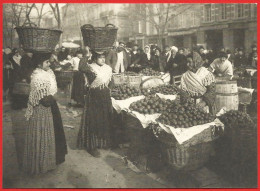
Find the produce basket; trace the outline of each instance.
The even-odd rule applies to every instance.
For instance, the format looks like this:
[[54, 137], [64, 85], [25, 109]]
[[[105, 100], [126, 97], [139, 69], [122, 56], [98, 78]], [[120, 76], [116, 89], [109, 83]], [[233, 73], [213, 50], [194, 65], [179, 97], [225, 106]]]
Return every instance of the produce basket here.
[[201, 167], [207, 162], [209, 158], [213, 148], [212, 146], [212, 142], [205, 142], [198, 144], [188, 146], [182, 145], [180, 145], [176, 143], [165, 143], [161, 142], [161, 144], [162, 160], [169, 165], [175, 170], [188, 171], [195, 170]]
[[112, 48], [117, 36], [117, 32], [118, 28], [117, 28], [112, 24], [108, 24], [104, 27], [95, 27], [89, 24], [88, 24], [81, 26], [81, 30], [83, 38], [84, 44], [86, 46], [90, 47], [91, 49], [98, 50], [102, 50]]
[[30, 84], [29, 84], [25, 82], [18, 82], [20, 83], [15, 83], [14, 86], [13, 90], [13, 94], [20, 95], [29, 95], [30, 91]]
[[213, 149], [213, 141], [217, 139], [223, 132], [221, 128], [218, 128], [214, 126], [210, 128], [206, 129], [200, 133], [196, 135], [189, 140], [180, 145], [177, 141], [173, 135], [167, 133], [155, 124], [149, 127], [152, 127], [154, 133], [160, 143], [162, 156], [162, 160], [171, 167], [175, 170], [182, 171], [189, 171], [197, 169], [203, 166], [208, 160]]
[[126, 84], [127, 78], [128, 77], [123, 74], [113, 74], [112, 78], [113, 80], [113, 84], [116, 85], [121, 85]]
[[35, 24], [30, 23], [29, 26], [20, 26], [15, 28], [18, 34], [20, 43], [22, 46], [24, 50], [31, 50], [41, 52], [50, 52], [54, 50], [56, 45], [58, 44], [62, 31], [60, 30], [42, 28], [38, 28]]
[[139, 87], [140, 87], [140, 85], [142, 81], [142, 76], [140, 75], [128, 75], [127, 78], [127, 82], [130, 86]]

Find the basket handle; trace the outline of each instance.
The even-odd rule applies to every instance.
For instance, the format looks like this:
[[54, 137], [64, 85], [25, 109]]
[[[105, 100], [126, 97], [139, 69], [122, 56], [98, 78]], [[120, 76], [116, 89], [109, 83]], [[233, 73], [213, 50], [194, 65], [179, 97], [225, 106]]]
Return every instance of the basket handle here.
[[116, 26], [112, 24], [106, 24], [105, 27], [106, 28], [110, 26], [114, 28], [116, 28]]
[[81, 28], [89, 28], [93, 29], [94, 32], [95, 30], [95, 29], [93, 25], [89, 24], [84, 24], [86, 25], [81, 26]]
[[38, 26], [34, 23], [32, 22], [31, 22], [27, 22], [22, 25], [24, 26], [28, 26], [33, 27], [31, 26], [36, 27]]

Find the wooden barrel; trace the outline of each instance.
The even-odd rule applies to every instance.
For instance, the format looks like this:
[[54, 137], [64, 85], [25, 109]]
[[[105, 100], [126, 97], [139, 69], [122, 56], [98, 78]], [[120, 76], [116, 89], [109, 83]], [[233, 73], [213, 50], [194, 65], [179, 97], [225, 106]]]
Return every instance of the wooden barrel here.
[[221, 108], [226, 107], [227, 110], [238, 110], [239, 101], [238, 94], [237, 81], [217, 81], [216, 84], [216, 104], [217, 110], [218, 112]]

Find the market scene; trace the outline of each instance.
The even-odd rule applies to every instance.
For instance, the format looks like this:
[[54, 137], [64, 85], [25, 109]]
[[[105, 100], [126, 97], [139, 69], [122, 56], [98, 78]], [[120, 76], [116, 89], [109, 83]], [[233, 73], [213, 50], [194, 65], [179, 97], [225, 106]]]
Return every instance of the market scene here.
[[257, 188], [257, 30], [257, 4], [250, 3], [244, 4], [177, 4], [154, 4], [70, 3], [21, 3], [13, 4], [3, 4], [3, 121], [2, 125], [3, 141], [3, 188]]

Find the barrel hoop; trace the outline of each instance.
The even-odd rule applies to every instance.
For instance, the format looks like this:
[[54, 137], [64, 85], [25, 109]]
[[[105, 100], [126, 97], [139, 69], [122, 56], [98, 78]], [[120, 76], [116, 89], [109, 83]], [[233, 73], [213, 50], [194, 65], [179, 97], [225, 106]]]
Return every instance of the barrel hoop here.
[[229, 96], [231, 96], [238, 95], [238, 91], [237, 93], [217, 93], [216, 91], [216, 95]]

